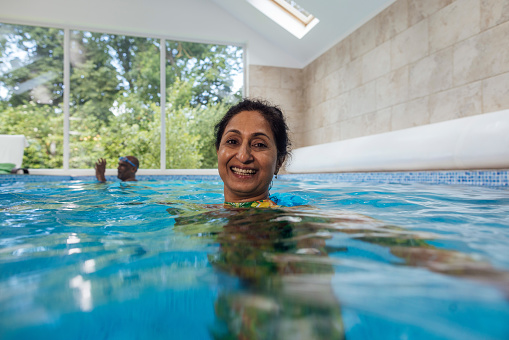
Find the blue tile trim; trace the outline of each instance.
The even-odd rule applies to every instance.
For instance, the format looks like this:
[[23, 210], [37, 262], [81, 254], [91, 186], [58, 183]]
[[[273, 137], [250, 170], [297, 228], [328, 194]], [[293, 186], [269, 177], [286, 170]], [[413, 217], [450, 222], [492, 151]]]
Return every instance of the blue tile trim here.
[[[87, 181], [96, 181], [96, 176], [62, 176], [40, 175], [7, 175], [0, 175], [0, 184], [19, 182], [52, 182], [76, 180]], [[201, 180], [220, 181], [220, 177], [217, 175], [140, 175], [136, 177], [140, 181], [176, 180]], [[119, 181], [116, 176], [106, 176], [106, 180], [112, 182]]]
[[11, 175], [5, 174], [7, 175], [0, 175], [0, 184], [19, 182], [49, 182], [68, 181], [74, 179], [70, 176], [62, 176], [40, 175]]
[[[470, 185], [481, 186], [509, 186], [509, 170], [472, 170], [470, 171], [427, 171], [405, 172], [374, 172], [352, 173], [327, 173], [305, 174], [289, 174], [279, 175], [278, 178], [286, 180], [320, 180], [338, 182], [364, 182], [387, 183], [415, 183], [438, 184]], [[80, 180], [85, 181], [95, 181], [95, 176], [60, 176], [38, 175], [0, 175], [0, 184], [19, 182], [35, 182], [58, 181]], [[220, 177], [216, 175], [141, 175], [136, 177], [142, 181], [173, 180], [203, 180], [220, 181]], [[107, 176], [107, 181], [119, 181], [115, 176]]]
[[483, 186], [509, 186], [509, 170], [472, 170], [468, 171], [427, 171], [405, 172], [383, 172], [349, 173], [334, 173], [298, 174], [280, 175], [281, 179], [296, 180], [320, 180], [338, 182], [366, 182], [389, 183], [415, 183], [438, 184], [453, 184]]

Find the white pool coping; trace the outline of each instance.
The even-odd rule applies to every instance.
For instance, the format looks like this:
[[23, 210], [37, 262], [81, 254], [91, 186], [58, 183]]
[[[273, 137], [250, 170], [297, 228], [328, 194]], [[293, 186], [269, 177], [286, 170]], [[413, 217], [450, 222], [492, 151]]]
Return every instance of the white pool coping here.
[[509, 110], [495, 112], [400, 130], [391, 132], [300, 148], [293, 151], [292, 157], [285, 169], [290, 173], [325, 173], [358, 172], [411, 171], [428, 171], [494, 169], [509, 169]]

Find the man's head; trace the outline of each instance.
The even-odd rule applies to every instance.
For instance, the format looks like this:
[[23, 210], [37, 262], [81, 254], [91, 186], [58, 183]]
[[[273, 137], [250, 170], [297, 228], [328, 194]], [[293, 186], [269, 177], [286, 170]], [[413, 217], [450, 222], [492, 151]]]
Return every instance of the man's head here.
[[125, 157], [120, 157], [119, 159], [117, 171], [117, 176], [120, 180], [125, 181], [136, 181], [135, 175], [139, 167], [139, 162], [137, 158], [133, 156], [127, 156]]

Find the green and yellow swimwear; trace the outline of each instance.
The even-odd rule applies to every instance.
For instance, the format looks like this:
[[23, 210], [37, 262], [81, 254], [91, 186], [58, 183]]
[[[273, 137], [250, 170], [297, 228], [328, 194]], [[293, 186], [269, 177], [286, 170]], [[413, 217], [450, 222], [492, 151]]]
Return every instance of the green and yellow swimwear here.
[[278, 206], [275, 202], [270, 199], [264, 199], [266, 200], [262, 200], [247, 202], [224, 202], [225, 207], [226, 206], [230, 206], [236, 208], [261, 208], [278, 207]]

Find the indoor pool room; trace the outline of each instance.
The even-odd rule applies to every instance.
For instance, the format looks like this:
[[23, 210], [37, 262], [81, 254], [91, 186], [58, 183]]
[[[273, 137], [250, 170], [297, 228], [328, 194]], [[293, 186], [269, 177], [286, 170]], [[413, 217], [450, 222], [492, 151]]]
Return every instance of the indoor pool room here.
[[398, 339], [509, 340], [509, 60], [509, 0], [368, 0], [356, 1], [276, 0], [100, 1], [24, 0], [2, 4], [0, 15], [0, 340], [40, 339]]

